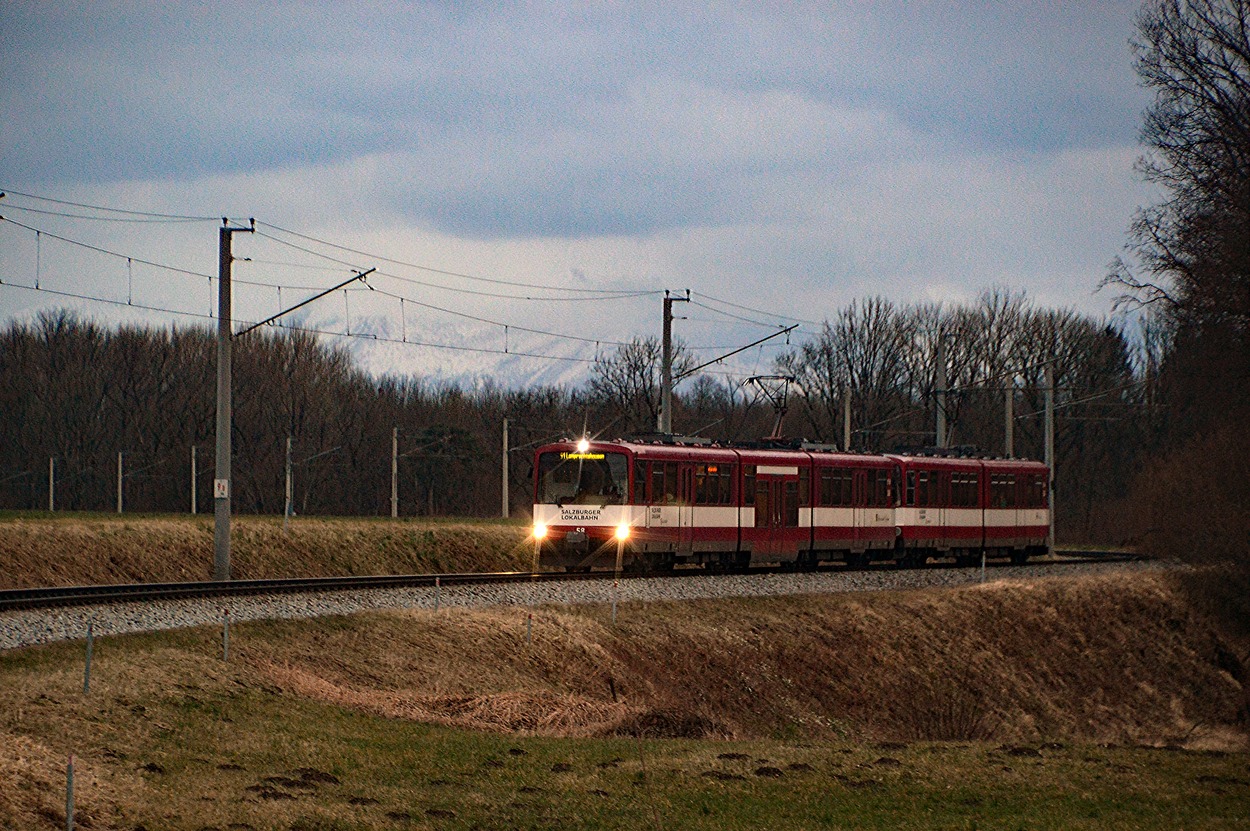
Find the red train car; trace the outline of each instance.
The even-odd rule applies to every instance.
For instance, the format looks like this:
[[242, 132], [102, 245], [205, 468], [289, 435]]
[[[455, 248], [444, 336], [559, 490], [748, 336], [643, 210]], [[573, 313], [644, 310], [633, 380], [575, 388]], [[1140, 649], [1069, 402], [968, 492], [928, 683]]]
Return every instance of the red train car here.
[[964, 563], [984, 555], [991, 557], [1007, 556], [1018, 562], [1046, 551], [1049, 522], [1046, 465], [1034, 461], [923, 456], [889, 456], [898, 466], [901, 484], [900, 500], [894, 514], [903, 558], [921, 562], [931, 556], [952, 556]]
[[1038, 476], [1045, 482], [1045, 466], [1032, 462], [854, 454], [806, 444], [788, 448], [733, 446], [671, 441], [561, 442], [538, 448], [535, 455], [534, 532], [542, 564], [574, 571], [614, 565], [619, 549], [625, 566], [664, 570], [685, 563], [733, 569], [768, 563], [810, 568], [822, 562], [841, 560], [859, 566], [877, 558], [922, 561], [930, 556], [970, 557], [974, 551], [1021, 558], [1044, 548], [1048, 515], [1036, 502]]
[[664, 569], [681, 563], [738, 568], [761, 563], [808, 564], [831, 560], [866, 560], [872, 551], [879, 557], [893, 557], [896, 535], [893, 516], [895, 465], [884, 457], [806, 449], [751, 448], [665, 442], [561, 442], [536, 450], [534, 519], [544, 565], [576, 570], [613, 564], [621, 536], [625, 563]]

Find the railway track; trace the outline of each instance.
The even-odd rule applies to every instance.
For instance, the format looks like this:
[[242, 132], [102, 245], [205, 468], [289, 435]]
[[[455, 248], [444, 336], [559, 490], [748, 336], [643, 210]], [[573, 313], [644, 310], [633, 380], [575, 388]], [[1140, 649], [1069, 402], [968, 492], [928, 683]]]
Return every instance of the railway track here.
[[[99, 585], [0, 590], [0, 612], [6, 611], [184, 599], [234, 598], [301, 593], [332, 593], [380, 589], [466, 586], [561, 581], [588, 581], [614, 579], [613, 572], [600, 571], [587, 573], [519, 572], [306, 578]], [[1083, 550], [1059, 552], [1053, 559], [1031, 561], [1028, 566], [1039, 567], [1141, 560], [1139, 555], [1110, 551]], [[698, 576], [702, 571], [684, 570], [659, 574], [623, 573], [622, 579], [657, 579]], [[870, 564], [868, 572], [897, 569], [891, 561]], [[934, 562], [924, 567], [931, 569], [966, 568], [950, 562]], [[753, 569], [749, 574], [769, 574], [786, 573], [784, 569]], [[1010, 562], [988, 561], [987, 568], [1012, 568]], [[822, 572], [847, 571], [843, 565], [821, 567]]]

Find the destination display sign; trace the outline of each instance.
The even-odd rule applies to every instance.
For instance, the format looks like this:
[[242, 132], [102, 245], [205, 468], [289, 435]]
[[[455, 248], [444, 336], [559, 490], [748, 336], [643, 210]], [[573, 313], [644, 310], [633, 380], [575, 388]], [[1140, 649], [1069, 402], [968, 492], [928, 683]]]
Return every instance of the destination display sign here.
[[561, 460], [603, 460], [606, 456], [601, 452], [569, 452], [565, 451], [559, 453]]

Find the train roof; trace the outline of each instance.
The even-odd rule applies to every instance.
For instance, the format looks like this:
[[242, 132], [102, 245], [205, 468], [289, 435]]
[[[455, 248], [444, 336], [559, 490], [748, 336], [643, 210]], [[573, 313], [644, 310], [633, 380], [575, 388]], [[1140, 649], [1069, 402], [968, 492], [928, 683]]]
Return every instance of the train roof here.
[[965, 469], [982, 467], [992, 470], [1000, 470], [1005, 472], [1025, 470], [1045, 470], [1044, 463], [1028, 459], [962, 456], [912, 455], [894, 453], [885, 455], [905, 467], [910, 467], [934, 469]]
[[[927, 467], [937, 469], [965, 469], [983, 466], [1003, 470], [1044, 469], [1042, 462], [1020, 459], [989, 458], [980, 456], [892, 453], [887, 454], [844, 452], [831, 445], [788, 440], [721, 444], [704, 439], [690, 441], [684, 437], [664, 436], [652, 440], [648, 437], [636, 437], [632, 439], [594, 440], [589, 442], [590, 447], [602, 452], [611, 448], [644, 458], [666, 458], [676, 460], [719, 459], [740, 459], [748, 463], [775, 461], [798, 463], [810, 459], [817, 464], [842, 463], [872, 467], [899, 464], [905, 467]], [[569, 439], [538, 447], [537, 451], [576, 449], [577, 440]]]

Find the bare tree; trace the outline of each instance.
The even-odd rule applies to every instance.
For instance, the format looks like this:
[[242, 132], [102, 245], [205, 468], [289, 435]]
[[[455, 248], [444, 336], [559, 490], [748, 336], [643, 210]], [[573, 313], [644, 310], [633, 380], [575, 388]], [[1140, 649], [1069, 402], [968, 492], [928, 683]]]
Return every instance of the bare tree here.
[[[627, 431], [640, 432], [654, 431], [660, 407], [660, 386], [662, 366], [662, 345], [657, 337], [636, 338], [622, 344], [611, 355], [601, 355], [596, 358], [590, 381], [590, 390], [616, 410], [616, 414]], [[672, 369], [674, 378], [682, 375], [695, 365], [693, 358], [681, 342], [674, 341]]]
[[1250, 3], [1245, 0], [1150, 0], [1137, 17], [1138, 36], [1133, 42], [1138, 76], [1156, 95], [1141, 132], [1149, 151], [1138, 166], [1148, 180], [1163, 186], [1168, 195], [1163, 203], [1140, 212], [1133, 226], [1131, 247], [1141, 264], [1141, 273], [1134, 273], [1126, 262], [1118, 261], [1109, 281], [1128, 288], [1132, 297], [1144, 303], [1161, 302], [1198, 325], [1228, 324], [1244, 335], [1250, 327]]

